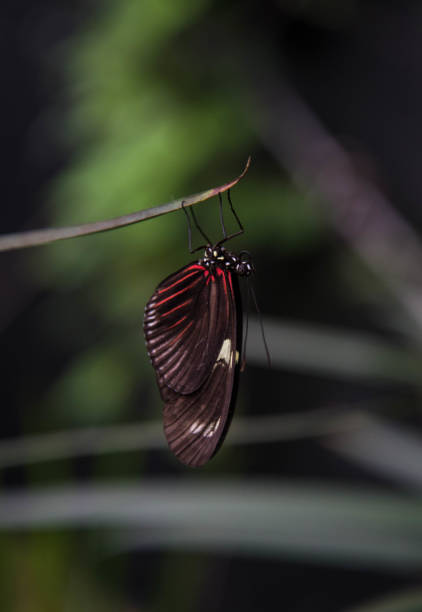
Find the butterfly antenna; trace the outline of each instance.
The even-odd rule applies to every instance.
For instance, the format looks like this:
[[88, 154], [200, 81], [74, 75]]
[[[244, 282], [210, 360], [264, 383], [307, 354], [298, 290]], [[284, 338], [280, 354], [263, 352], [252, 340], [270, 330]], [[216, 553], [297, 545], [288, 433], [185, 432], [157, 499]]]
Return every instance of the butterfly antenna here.
[[243, 340], [242, 345], [242, 350], [240, 370], [242, 373], [245, 369], [246, 365], [246, 351], [248, 335], [249, 322], [250, 302], [250, 294], [249, 279], [246, 279], [247, 283], [247, 288], [246, 307], [245, 312], [246, 310], [246, 320], [245, 331]]
[[204, 248], [204, 247], [208, 245], [212, 243], [211, 242], [208, 237], [205, 233], [200, 226], [195, 214], [194, 215], [193, 207], [190, 207], [190, 213], [196, 227], [202, 236], [206, 241], [206, 245], [202, 245], [192, 250], [192, 230], [191, 223], [188, 212], [185, 206], [185, 201], [182, 201], [181, 206], [185, 214], [187, 222], [188, 232], [188, 244], [190, 253], [193, 253]]
[[265, 333], [262, 316], [261, 312], [258, 305], [255, 292], [251, 284], [248, 283], [248, 292], [250, 291], [258, 316], [264, 345], [267, 359], [267, 362], [269, 369], [272, 369], [272, 365], [271, 358], [266, 339]]

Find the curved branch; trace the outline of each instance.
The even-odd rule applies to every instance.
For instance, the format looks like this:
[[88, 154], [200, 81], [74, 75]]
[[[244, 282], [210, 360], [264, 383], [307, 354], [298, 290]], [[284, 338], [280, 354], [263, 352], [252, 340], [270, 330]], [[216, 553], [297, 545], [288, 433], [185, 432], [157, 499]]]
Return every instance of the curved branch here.
[[130, 225], [180, 209], [183, 201], [184, 206], [190, 206], [206, 200], [226, 191], [233, 187], [244, 177], [250, 166], [251, 157], [249, 157], [241, 174], [236, 178], [227, 183], [187, 197], [178, 199], [168, 203], [107, 220], [74, 226], [44, 229], [0, 236], [0, 251], [6, 251], [42, 245], [57, 241], [111, 230]]

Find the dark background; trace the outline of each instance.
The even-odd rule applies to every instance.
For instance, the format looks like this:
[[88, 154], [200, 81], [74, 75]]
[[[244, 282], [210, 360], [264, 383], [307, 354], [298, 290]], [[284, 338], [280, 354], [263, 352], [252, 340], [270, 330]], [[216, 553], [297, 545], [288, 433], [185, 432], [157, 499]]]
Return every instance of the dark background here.
[[[422, 559], [420, 408], [422, 303], [420, 175], [422, 12], [418, 2], [292, 1], [254, 3], [174, 1], [156, 3], [125, 1], [104, 3], [4, 3], [0, 22], [2, 93], [1, 234], [94, 221], [153, 206], [219, 185], [238, 175], [249, 153], [253, 156], [250, 172], [231, 194], [246, 231], [231, 247], [253, 251], [257, 272], [254, 284], [264, 319], [274, 366], [269, 370], [254, 315], [233, 427], [219, 455], [199, 471], [180, 466], [164, 444], [160, 421], [160, 402], [141, 332], [143, 307], [160, 280], [189, 261], [185, 222], [179, 212], [122, 230], [0, 255], [0, 328], [2, 340], [0, 475], [0, 608], [11, 611], [86, 610], [209, 610], [370, 611], [422, 609], [420, 578]], [[196, 208], [204, 226], [218, 237], [216, 202], [209, 201]]]

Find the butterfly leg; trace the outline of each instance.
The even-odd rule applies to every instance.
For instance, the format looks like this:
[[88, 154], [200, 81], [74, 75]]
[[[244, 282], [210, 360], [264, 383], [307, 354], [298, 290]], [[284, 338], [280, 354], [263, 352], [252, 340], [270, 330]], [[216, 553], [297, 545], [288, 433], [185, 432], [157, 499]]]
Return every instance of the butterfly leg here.
[[195, 214], [191, 206], [190, 209], [191, 215], [196, 227], [203, 237], [207, 242], [206, 245], [202, 245], [193, 249], [192, 246], [192, 231], [190, 218], [185, 206], [185, 201], [182, 201], [181, 207], [185, 214], [187, 222], [188, 232], [188, 247], [191, 254], [197, 251], [205, 248], [205, 246], [209, 245], [210, 241], [206, 234], [203, 231], [198, 222]]
[[239, 230], [227, 236], [227, 234], [224, 223], [223, 217], [222, 200], [221, 195], [219, 192], [220, 210], [220, 220], [222, 228], [223, 234], [223, 239], [216, 244], [222, 244], [227, 241], [243, 233], [244, 233], [244, 229], [236, 212], [231, 201], [230, 190], [227, 191], [227, 196], [231, 211], [235, 218], [239, 227]]

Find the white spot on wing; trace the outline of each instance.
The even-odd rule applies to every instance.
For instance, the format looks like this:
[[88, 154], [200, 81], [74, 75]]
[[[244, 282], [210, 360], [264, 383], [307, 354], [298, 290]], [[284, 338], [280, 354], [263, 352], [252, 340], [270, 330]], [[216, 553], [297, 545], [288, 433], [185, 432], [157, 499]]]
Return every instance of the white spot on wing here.
[[197, 434], [201, 433], [204, 427], [204, 423], [198, 420], [196, 420], [190, 425], [189, 429], [189, 433], [196, 434]]
[[220, 423], [220, 417], [217, 420], [210, 422], [204, 430], [205, 422], [198, 420], [194, 421], [189, 428], [188, 432], [194, 435], [202, 434], [202, 436], [208, 438], [213, 436], [217, 429]]
[[231, 360], [232, 356], [232, 352], [231, 350], [232, 344], [230, 338], [229, 338], [224, 339], [224, 340], [220, 350], [220, 352], [217, 358], [217, 361], [221, 360], [223, 361], [228, 365], [230, 365]]
[[208, 426], [203, 433], [204, 438], [205, 437], [212, 437], [216, 431], [220, 423], [220, 419], [219, 417], [216, 421], [212, 421]]

